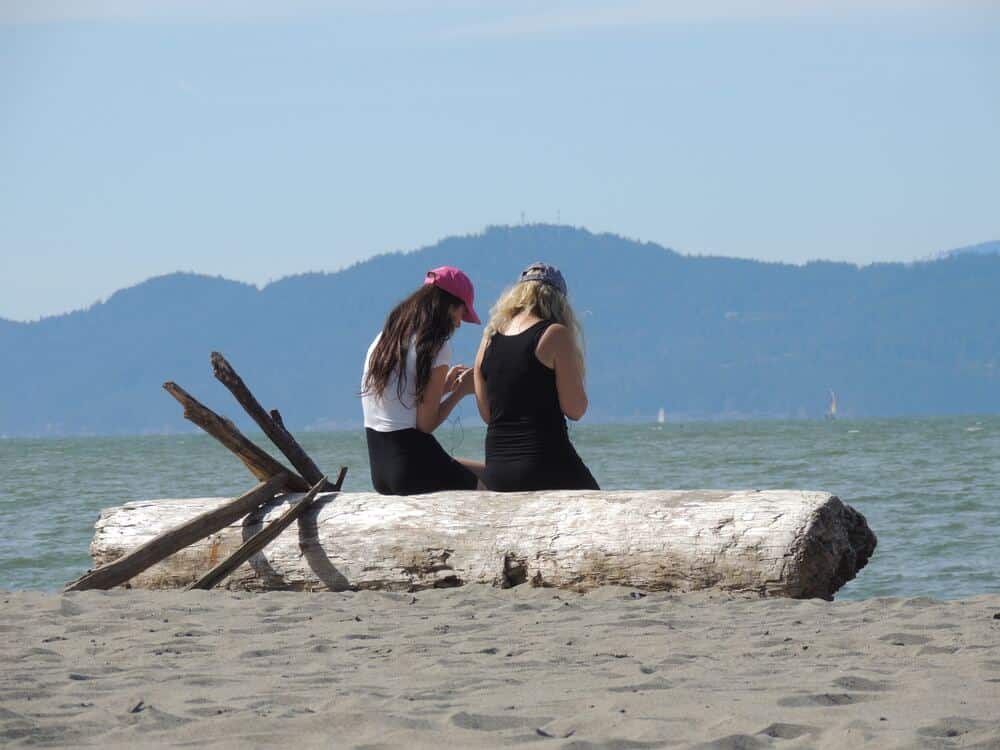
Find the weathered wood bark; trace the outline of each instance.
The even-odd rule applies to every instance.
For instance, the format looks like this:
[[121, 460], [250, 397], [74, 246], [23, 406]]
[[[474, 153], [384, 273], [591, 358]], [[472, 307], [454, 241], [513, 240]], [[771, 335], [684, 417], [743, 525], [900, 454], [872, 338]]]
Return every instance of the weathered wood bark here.
[[174, 553], [232, 524], [274, 498], [275, 494], [283, 488], [287, 480], [287, 475], [281, 474], [261, 484], [236, 499], [226, 502], [158, 535], [126, 555], [96, 569], [67, 584], [64, 591], [78, 591], [92, 589], [109, 589], [120, 585]]
[[310, 485], [301, 477], [277, 461], [266, 452], [243, 435], [231, 421], [222, 417], [201, 403], [174, 382], [168, 381], [162, 385], [184, 408], [184, 417], [200, 427], [236, 455], [259, 480], [266, 481], [273, 476], [284, 474], [288, 475], [287, 485], [289, 489], [302, 492], [308, 491]]
[[320, 491], [327, 484], [325, 476], [320, 478], [305, 496], [267, 526], [245, 542], [232, 554], [188, 587], [190, 589], [210, 590], [232, 572], [249, 559], [253, 555], [261, 551], [309, 508]]
[[[449, 492], [409, 497], [382, 496], [368, 493], [341, 493], [335, 502], [325, 502], [322, 494], [300, 521], [227, 579], [226, 588], [314, 590], [375, 589], [412, 590], [476, 582], [508, 587], [521, 582], [583, 590], [610, 583], [646, 589], [686, 591], [711, 588], [769, 596], [829, 597], [864, 566], [877, 543], [863, 516], [828, 493], [793, 491], [563, 491], [532, 493]], [[98, 565], [123, 554], [159, 531], [220, 502], [212, 499], [139, 502], [102, 512], [90, 550]], [[133, 585], [156, 589], [188, 585], [206, 565], [214, 549], [233, 550], [294, 499], [286, 496], [262, 512], [170, 558], [133, 580]]]
[[[307, 483], [314, 486], [324, 475], [279, 418], [275, 419], [266, 412], [238, 374], [222, 354], [218, 352], [212, 352], [211, 359], [214, 376], [228, 389], [265, 434], [286, 457]], [[321, 489], [332, 489], [332, 485], [328, 484]]]

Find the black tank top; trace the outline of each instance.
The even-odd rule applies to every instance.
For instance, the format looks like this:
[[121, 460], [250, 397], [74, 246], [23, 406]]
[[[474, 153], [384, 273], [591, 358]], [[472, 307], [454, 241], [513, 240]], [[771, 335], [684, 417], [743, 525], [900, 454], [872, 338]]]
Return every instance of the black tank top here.
[[598, 484], [569, 441], [565, 417], [560, 409], [554, 371], [540, 362], [535, 353], [539, 339], [552, 323], [541, 321], [518, 334], [507, 336], [495, 333], [484, 353], [481, 368], [489, 399], [490, 419], [485, 442], [486, 465], [482, 480], [489, 489], [497, 491], [519, 491], [561, 489], [598, 489]]
[[487, 386], [490, 412], [489, 428], [493, 430], [528, 430], [543, 433], [566, 433], [566, 422], [559, 404], [554, 371], [539, 361], [535, 353], [539, 339], [552, 323], [548, 321], [540, 321], [521, 332], [513, 335], [494, 334], [484, 353], [481, 371]]

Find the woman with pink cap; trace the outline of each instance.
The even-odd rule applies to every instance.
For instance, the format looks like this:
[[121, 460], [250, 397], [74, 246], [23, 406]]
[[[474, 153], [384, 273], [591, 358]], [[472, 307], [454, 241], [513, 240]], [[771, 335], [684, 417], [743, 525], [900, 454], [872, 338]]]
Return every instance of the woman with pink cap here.
[[408, 495], [445, 490], [476, 489], [484, 464], [464, 459], [455, 459], [446, 453], [431, 433], [444, 421], [462, 398], [474, 392], [474, 377], [470, 369], [462, 366], [449, 367], [452, 353], [450, 338], [463, 321], [479, 324], [480, 320], [473, 307], [474, 289], [468, 277], [457, 267], [443, 266], [429, 271], [422, 286], [399, 304], [389, 313], [382, 330], [374, 339], [367, 352], [361, 386], [362, 403], [373, 485], [380, 494]]

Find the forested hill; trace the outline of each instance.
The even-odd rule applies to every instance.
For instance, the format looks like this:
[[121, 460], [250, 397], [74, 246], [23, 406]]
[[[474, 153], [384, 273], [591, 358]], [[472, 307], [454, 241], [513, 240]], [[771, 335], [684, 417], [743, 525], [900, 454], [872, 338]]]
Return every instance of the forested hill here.
[[[209, 352], [222, 350], [268, 408], [279, 407], [291, 427], [331, 428], [360, 425], [358, 389], [364, 351], [392, 304], [418, 285], [429, 268], [447, 263], [462, 266], [477, 284], [477, 306], [483, 318], [504, 286], [527, 264], [540, 258], [562, 267], [587, 334], [590, 421], [652, 419], [662, 406], [670, 419], [766, 417], [822, 417], [835, 390], [842, 416], [1000, 412], [1000, 255], [970, 251], [916, 264], [879, 264], [863, 267], [823, 261], [797, 266], [713, 257], [686, 257], [658, 246], [567, 227], [538, 225], [492, 228], [479, 235], [448, 239], [413, 253], [381, 255], [336, 273], [316, 273], [287, 277], [264, 288], [192, 274], [175, 274], [146, 281], [86, 310], [29, 323], [0, 322], [0, 435], [31, 435], [188, 431], [177, 404], [159, 386], [173, 379], [222, 413], [236, 418], [243, 413], [210, 374]], [[465, 324], [455, 337], [456, 353], [470, 364], [481, 328]]]

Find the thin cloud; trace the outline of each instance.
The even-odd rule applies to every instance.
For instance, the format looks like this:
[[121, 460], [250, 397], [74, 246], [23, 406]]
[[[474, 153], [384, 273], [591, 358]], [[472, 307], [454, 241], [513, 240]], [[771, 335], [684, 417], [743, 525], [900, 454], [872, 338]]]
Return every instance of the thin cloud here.
[[155, 0], [0, 0], [0, 25], [14, 25], [106, 21], [161, 22], [250, 22], [334, 14], [348, 16], [423, 16], [438, 22], [447, 35], [524, 35], [569, 30], [593, 30], [703, 22], [805, 19], [833, 20], [891, 16], [942, 17], [972, 21], [1000, 19], [1000, 4], [993, 0], [635, 0], [615, 3], [598, 0], [427, 0]]
[[531, 13], [511, 14], [454, 28], [448, 34], [457, 36], [476, 35], [503, 36], [529, 35], [563, 31], [580, 31], [694, 23], [805, 20], [833, 21], [872, 18], [945, 18], [974, 22], [1000, 18], [1000, 5], [992, 0], [842, 0], [838, 2], [826, 0], [708, 0], [667, 2], [651, 0], [637, 0], [627, 3], [585, 4], [575, 3]]
[[0, 0], [0, 25], [17, 25], [91, 21], [171, 21], [194, 22], [225, 21], [254, 21], [336, 13], [346, 13], [354, 15], [381, 15], [393, 13], [410, 13], [442, 8], [468, 7], [471, 3], [451, 0], [435, 3], [430, 0], [293, 0], [165, 0]]

